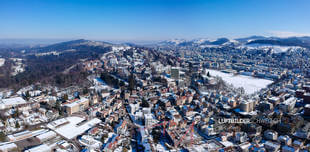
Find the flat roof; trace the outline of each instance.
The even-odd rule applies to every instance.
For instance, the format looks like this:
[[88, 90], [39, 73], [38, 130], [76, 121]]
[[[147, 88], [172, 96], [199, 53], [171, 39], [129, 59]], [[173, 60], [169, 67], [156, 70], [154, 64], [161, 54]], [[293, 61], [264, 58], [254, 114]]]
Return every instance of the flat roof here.
[[28, 103], [22, 98], [20, 97], [14, 97], [12, 98], [4, 99], [0, 100], [0, 105], [8, 106], [12, 106], [22, 104]]
[[17, 145], [14, 143], [10, 143], [6, 144], [0, 145], [0, 150], [4, 151], [12, 149], [17, 148]]
[[87, 98], [81, 97], [80, 99], [71, 103], [65, 104], [65, 106], [70, 107], [72, 107], [84, 102], [88, 100]]
[[56, 133], [53, 131], [48, 131], [48, 132], [41, 134], [35, 137], [41, 140], [48, 139], [56, 136]]
[[83, 125], [77, 125], [86, 119], [83, 118], [74, 116], [72, 117], [68, 117], [65, 119], [69, 122], [67, 123], [62, 125], [55, 128], [52, 124], [48, 124], [47, 127], [53, 130], [60, 135], [68, 139], [72, 139], [88, 130], [89, 129], [93, 127], [97, 124], [101, 123], [101, 120], [97, 118], [95, 118], [82, 124]]
[[296, 102], [296, 98], [295, 97], [291, 97], [289, 98], [282, 103], [284, 104], [290, 104]]
[[51, 147], [49, 147], [49, 146], [45, 144], [41, 144], [41, 145], [34, 147], [25, 151], [26, 152], [47, 152], [51, 151]]

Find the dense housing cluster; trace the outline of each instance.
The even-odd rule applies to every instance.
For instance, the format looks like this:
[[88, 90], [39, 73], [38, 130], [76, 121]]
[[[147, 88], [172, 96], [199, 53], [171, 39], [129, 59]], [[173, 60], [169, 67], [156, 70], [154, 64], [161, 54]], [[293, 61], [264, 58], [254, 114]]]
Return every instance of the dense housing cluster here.
[[[16, 91], [9, 88], [2, 89], [0, 96], [0, 129], [0, 152], [10, 151], [43, 152], [55, 151], [60, 152], [91, 151], [226, 151], [262, 152], [267, 151], [282, 152], [300, 151], [305, 152], [310, 150], [310, 122], [310, 91], [309, 50], [299, 48], [282, 52], [275, 52], [270, 49], [235, 47], [230, 45], [226, 46], [184, 47], [158, 47], [152, 48], [133, 46], [112, 46], [110, 50], [99, 56], [79, 61], [79, 66], [87, 75], [87, 85], [74, 85], [67, 87], [58, 87], [51, 84], [37, 83], [23, 87]], [[70, 71], [74, 66], [63, 72]]]

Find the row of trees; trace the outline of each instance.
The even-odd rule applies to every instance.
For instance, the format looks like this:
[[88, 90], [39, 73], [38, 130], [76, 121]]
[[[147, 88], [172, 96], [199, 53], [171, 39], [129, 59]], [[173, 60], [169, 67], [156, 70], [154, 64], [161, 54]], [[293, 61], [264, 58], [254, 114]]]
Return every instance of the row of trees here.
[[100, 77], [107, 85], [112, 86], [116, 88], [118, 88], [124, 86], [125, 86], [124, 82], [119, 80], [119, 79], [116, 78], [112, 76], [108, 73], [106, 72], [102, 72], [104, 73], [101, 73]]

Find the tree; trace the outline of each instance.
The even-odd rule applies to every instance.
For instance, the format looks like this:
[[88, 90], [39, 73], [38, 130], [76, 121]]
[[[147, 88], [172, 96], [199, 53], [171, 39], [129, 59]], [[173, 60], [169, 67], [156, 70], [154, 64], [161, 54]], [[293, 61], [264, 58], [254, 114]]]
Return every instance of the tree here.
[[112, 86], [118, 88], [120, 88], [118, 87], [125, 84], [121, 84], [121, 81], [120, 81], [116, 78], [112, 76], [107, 72], [103, 72], [102, 74], [101, 72], [100, 79], [101, 79], [107, 84], [110, 86]]
[[64, 94], [63, 96], [63, 100], [68, 100], [68, 94]]
[[134, 90], [136, 84], [135, 77], [133, 73], [131, 73], [131, 76], [130, 74], [128, 81], [129, 79], [129, 89], [130, 91]]
[[125, 84], [122, 80], [121, 82], [120, 80], [119, 85], [121, 87], [125, 86]]
[[1, 142], [5, 142], [6, 140], [6, 136], [1, 130], [0, 135], [0, 140]]
[[30, 95], [29, 91], [26, 91], [26, 95], [25, 95], [28, 99], [30, 96]]
[[158, 143], [159, 140], [160, 142], [161, 133], [160, 128], [156, 127], [154, 128], [153, 128], [151, 133], [153, 137], [154, 142], [157, 143]]
[[29, 124], [25, 124], [24, 128], [25, 126], [25, 129], [28, 129], [30, 127]]
[[18, 109], [16, 109], [16, 110], [12, 116], [14, 118], [18, 118], [20, 113]]
[[89, 93], [89, 91], [87, 87], [84, 87], [83, 89], [83, 93], [84, 95]]
[[55, 110], [56, 108], [59, 112], [59, 115], [63, 116], [61, 115], [63, 115], [63, 111], [61, 106], [61, 102], [60, 101], [56, 101]]
[[106, 138], [104, 135], [102, 135], [101, 140], [102, 143], [104, 143]]
[[20, 128], [20, 125], [18, 121], [16, 121], [15, 124], [15, 128]]
[[193, 65], [190, 61], [189, 63], [189, 74], [191, 75], [193, 72]]
[[208, 70], [207, 75], [209, 78], [210, 76], [210, 74]]
[[28, 92], [27, 90], [24, 96], [25, 99], [28, 100], [29, 100], [30, 96], [29, 90]]
[[123, 86], [121, 89], [121, 91], [120, 95], [121, 99], [123, 99], [124, 101], [125, 97], [125, 90]]
[[143, 96], [142, 101], [142, 102], [141, 106], [144, 107], [149, 107], [149, 104]]

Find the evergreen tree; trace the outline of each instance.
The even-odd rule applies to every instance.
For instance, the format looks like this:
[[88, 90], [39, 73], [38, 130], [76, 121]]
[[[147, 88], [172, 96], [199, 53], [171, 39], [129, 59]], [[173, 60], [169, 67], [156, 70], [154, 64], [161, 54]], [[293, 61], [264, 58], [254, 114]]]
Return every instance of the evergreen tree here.
[[149, 107], [149, 104], [144, 97], [143, 97], [141, 106], [144, 107]]
[[20, 123], [19, 125], [18, 121], [16, 121], [15, 126], [15, 128], [20, 128]]
[[63, 113], [61, 106], [61, 102], [60, 101], [56, 101], [55, 110], [56, 108], [59, 112], [59, 116], [60, 114], [62, 117]]
[[0, 133], [0, 140], [1, 142], [5, 142], [6, 140], [6, 136], [2, 130]]
[[129, 89], [130, 91], [134, 90], [136, 84], [135, 79], [135, 77], [132, 72], [131, 75], [129, 77]]
[[12, 116], [14, 118], [18, 118], [19, 116], [19, 110], [17, 108], [16, 110]]
[[151, 133], [153, 137], [155, 143], [158, 143], [160, 141], [161, 133], [160, 129], [158, 127], [154, 127], [156, 128], [153, 128]]
[[68, 94], [64, 94], [63, 96], [63, 100], [68, 100]]
[[88, 93], [89, 91], [87, 87], [84, 87], [83, 89], [83, 93], [84, 95]]
[[25, 96], [25, 97], [28, 101], [30, 97], [30, 95], [29, 91], [26, 91]]
[[189, 74], [191, 75], [193, 72], [193, 65], [190, 61], [189, 63]]
[[124, 147], [122, 151], [123, 152], [128, 152], [128, 149]]

